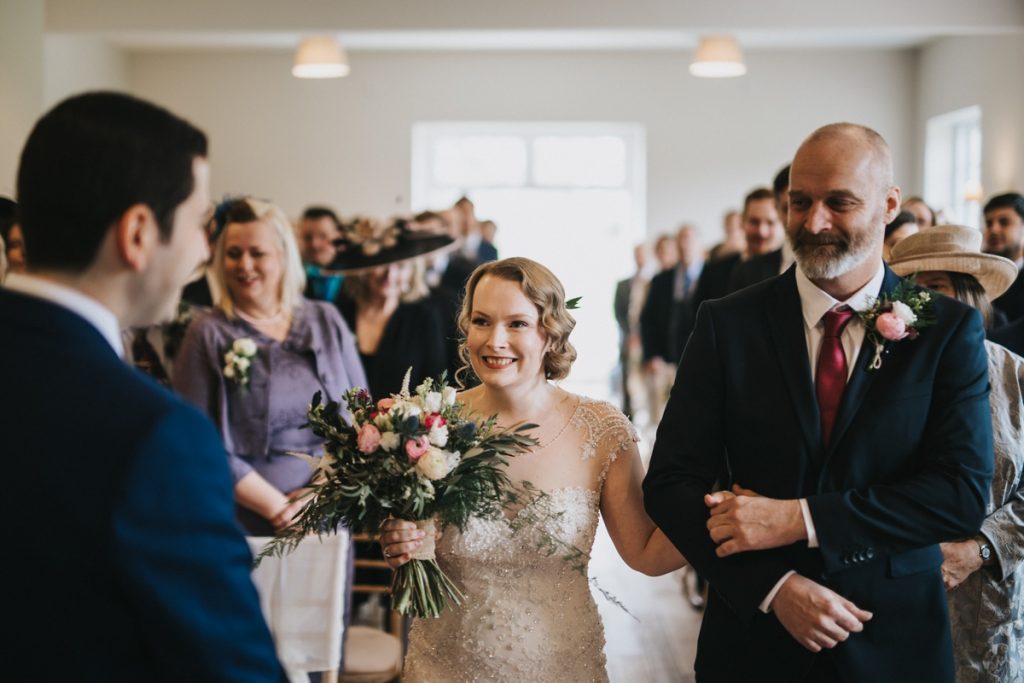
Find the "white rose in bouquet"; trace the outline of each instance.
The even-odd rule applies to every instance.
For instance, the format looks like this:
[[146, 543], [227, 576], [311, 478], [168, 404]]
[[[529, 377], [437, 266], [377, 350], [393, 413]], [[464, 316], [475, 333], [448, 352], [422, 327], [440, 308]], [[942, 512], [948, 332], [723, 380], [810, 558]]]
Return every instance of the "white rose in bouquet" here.
[[398, 448], [401, 442], [401, 438], [400, 435], [392, 431], [386, 431], [381, 434], [380, 447], [386, 451], [392, 452]]
[[435, 426], [431, 427], [428, 435], [428, 439], [431, 444], [440, 448], [442, 448], [447, 445], [449, 435], [447, 425], [437, 426], [435, 423]]
[[446, 405], [451, 406], [455, 404], [456, 400], [457, 390], [453, 387], [445, 387], [442, 393], [443, 400]]
[[442, 403], [442, 396], [440, 392], [432, 391], [427, 393], [424, 399], [424, 409], [429, 413], [438, 413], [441, 411]]
[[416, 462], [416, 467], [417, 471], [429, 480], [438, 480], [443, 478], [452, 470], [448, 453], [436, 447], [432, 447]]

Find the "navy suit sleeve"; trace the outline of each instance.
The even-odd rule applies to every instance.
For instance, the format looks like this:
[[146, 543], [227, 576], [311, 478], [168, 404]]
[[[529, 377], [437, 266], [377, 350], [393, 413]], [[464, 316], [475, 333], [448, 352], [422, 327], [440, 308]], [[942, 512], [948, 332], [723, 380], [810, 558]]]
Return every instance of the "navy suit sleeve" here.
[[778, 580], [792, 568], [780, 550], [748, 552], [724, 558], [718, 558], [706, 525], [710, 513], [702, 498], [712, 490], [717, 481], [726, 479], [726, 455], [723, 429], [726, 405], [722, 366], [711, 306], [705, 304], [699, 309], [695, 328], [684, 350], [669, 401], [658, 429], [649, 470], [644, 482], [645, 507], [649, 515], [701, 575], [706, 577], [739, 617], [749, 620]]
[[182, 405], [163, 416], [140, 445], [138, 456], [125, 482], [123, 497], [114, 511], [115, 560], [124, 592], [136, 607], [139, 625], [164, 678], [169, 681], [279, 681], [283, 678], [250, 576], [252, 559], [246, 542], [234, 520], [232, 490], [225, 458], [214, 428], [195, 411]]
[[807, 500], [826, 570], [832, 572], [848, 568], [842, 559], [850, 554], [869, 551], [878, 556], [887, 556], [916, 548], [977, 534], [984, 517], [993, 471], [993, 449], [987, 360], [981, 316], [971, 309], [962, 316], [940, 355], [924, 435], [918, 449], [920, 467], [903, 479], [846, 491], [810, 496]]

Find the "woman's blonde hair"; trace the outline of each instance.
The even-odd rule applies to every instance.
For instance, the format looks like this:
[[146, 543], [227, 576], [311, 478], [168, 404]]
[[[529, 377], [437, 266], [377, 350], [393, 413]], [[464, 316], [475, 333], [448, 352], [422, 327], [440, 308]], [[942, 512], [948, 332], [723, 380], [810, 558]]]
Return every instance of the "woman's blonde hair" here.
[[459, 353], [462, 364], [457, 373], [460, 382], [467, 372], [471, 372], [470, 357], [467, 341], [475, 291], [482, 278], [489, 276], [518, 283], [521, 287], [525, 296], [534, 303], [539, 314], [539, 327], [544, 333], [548, 342], [543, 364], [546, 379], [558, 380], [567, 377], [578, 354], [568, 338], [577, 323], [566, 307], [564, 288], [556, 276], [547, 268], [539, 263], [523, 257], [515, 257], [481, 264], [472, 273], [466, 285], [458, 323], [461, 334]]
[[290, 313], [300, 304], [306, 283], [306, 279], [292, 225], [281, 210], [271, 203], [249, 197], [240, 199], [232, 203], [226, 211], [225, 225], [216, 243], [211, 268], [210, 288], [214, 305], [222, 309], [229, 318], [235, 317], [234, 304], [227, 286], [224, 265], [227, 229], [230, 224], [260, 221], [269, 226], [276, 236], [281, 247], [283, 273], [281, 285], [278, 295], [283, 311]]

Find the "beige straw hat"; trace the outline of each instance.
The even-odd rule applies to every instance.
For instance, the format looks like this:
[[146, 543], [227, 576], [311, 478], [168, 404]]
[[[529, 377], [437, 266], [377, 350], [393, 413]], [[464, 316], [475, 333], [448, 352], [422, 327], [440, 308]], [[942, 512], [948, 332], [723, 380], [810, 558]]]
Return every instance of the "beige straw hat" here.
[[980, 231], [971, 227], [956, 225], [940, 225], [917, 233], [900, 241], [892, 247], [889, 266], [898, 275], [905, 276], [928, 271], [948, 271], [967, 274], [976, 278], [990, 299], [995, 299], [1005, 292], [1017, 278], [1018, 270], [1014, 262], [1004, 257], [981, 253], [982, 237]]

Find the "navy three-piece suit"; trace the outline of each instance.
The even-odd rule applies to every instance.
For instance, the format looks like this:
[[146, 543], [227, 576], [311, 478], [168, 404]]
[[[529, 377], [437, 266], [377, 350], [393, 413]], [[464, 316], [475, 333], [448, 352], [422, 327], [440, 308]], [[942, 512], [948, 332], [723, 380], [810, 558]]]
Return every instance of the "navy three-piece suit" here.
[[[949, 298], [933, 295], [935, 322], [915, 339], [888, 343], [879, 369], [869, 369], [875, 346], [866, 338], [845, 390], [828, 447], [823, 445], [794, 268], [782, 275], [701, 307], [659, 430], [644, 490], [648, 513], [712, 587], [699, 639], [696, 669], [699, 681], [766, 680], [801, 681], [816, 663], [814, 657], [830, 657], [834, 668], [847, 681], [953, 681], [953, 668], [945, 592], [939, 569], [942, 558], [937, 542], [973, 536], [984, 517], [992, 471], [992, 441], [984, 334], [979, 313]], [[727, 490], [734, 483], [775, 499], [807, 499], [820, 548], [811, 549], [805, 540], [786, 547], [718, 558], [705, 524], [710, 514], [702, 499], [718, 483]], [[789, 569], [826, 586], [874, 614], [863, 630], [825, 654], [813, 655], [788, 634], [774, 614], [760, 612], [759, 605]], [[899, 279], [887, 268], [881, 291], [890, 292]]]
[[193, 408], [123, 362], [98, 330], [79, 315], [44, 300], [0, 289], [0, 442], [4, 472], [1, 490], [5, 568], [3, 630], [4, 672], [15, 680], [147, 681], [278, 681], [284, 679], [249, 576], [251, 557], [242, 533], [236, 526], [226, 457], [214, 427]]

